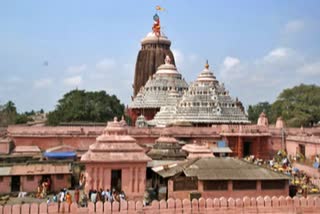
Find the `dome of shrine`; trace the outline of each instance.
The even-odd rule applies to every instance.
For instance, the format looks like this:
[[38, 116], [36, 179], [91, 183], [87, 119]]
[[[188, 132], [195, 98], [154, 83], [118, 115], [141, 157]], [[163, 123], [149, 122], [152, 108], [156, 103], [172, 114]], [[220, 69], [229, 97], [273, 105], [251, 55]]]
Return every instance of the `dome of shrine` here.
[[145, 37], [141, 40], [141, 44], [143, 45], [150, 44], [160, 43], [162, 44], [171, 45], [171, 41], [169, 40], [167, 36], [166, 37], [162, 31], [160, 34], [160, 36], [158, 36], [153, 32], [149, 32], [146, 37]]
[[159, 75], [170, 75], [178, 77], [176, 78], [181, 78], [181, 75], [177, 70], [175, 66], [176, 65], [171, 64], [171, 60], [169, 56], [166, 56], [165, 60], [165, 64], [160, 65], [157, 70], [156, 74]]
[[171, 62], [170, 56], [166, 56], [165, 63], [159, 66], [156, 73], [152, 77], [150, 76], [144, 87], [141, 88], [137, 95], [133, 100], [133, 101], [129, 106], [129, 108], [159, 108], [162, 106], [168, 106], [177, 105], [178, 101], [182, 96], [184, 90], [188, 89], [188, 85], [176, 68]]
[[204, 69], [198, 76], [197, 81], [200, 82], [206, 81], [213, 82], [217, 82], [216, 78], [213, 73], [213, 71], [212, 73], [209, 69], [209, 65], [208, 62], [207, 62]]

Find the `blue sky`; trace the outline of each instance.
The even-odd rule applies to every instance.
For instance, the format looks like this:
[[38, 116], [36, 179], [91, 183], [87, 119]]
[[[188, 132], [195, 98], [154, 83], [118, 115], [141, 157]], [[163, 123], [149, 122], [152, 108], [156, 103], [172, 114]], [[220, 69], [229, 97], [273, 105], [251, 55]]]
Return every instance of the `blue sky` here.
[[[178, 69], [188, 82], [194, 81], [207, 59], [219, 81], [224, 82], [231, 95], [240, 99], [246, 107], [261, 101], [274, 101], [279, 93], [284, 89], [301, 83], [320, 84], [320, 1], [316, 0], [299, 1], [295, 0], [239, 0], [235, 1], [193, 0], [140, 0], [94, 1], [68, 0], [43, 1], [35, 0], [22, 1], [14, 0], [0, 0], [0, 105], [10, 100], [15, 102], [19, 112], [38, 109], [52, 110], [62, 95], [72, 89], [105, 90], [111, 94], [116, 94], [125, 105], [130, 102], [135, 62], [140, 46], [140, 41], [151, 29], [156, 4], [167, 9], [160, 13], [162, 29], [172, 42], [172, 49], [175, 55]], [[49, 66], [43, 65], [46, 60]]]

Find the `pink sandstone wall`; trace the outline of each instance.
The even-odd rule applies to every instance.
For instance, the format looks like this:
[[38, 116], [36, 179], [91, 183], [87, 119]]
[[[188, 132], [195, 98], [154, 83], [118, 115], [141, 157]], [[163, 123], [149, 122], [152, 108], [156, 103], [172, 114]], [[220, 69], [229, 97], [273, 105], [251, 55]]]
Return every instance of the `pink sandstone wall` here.
[[[22, 175], [21, 177], [20, 175], [20, 190], [24, 192], [36, 192], [39, 184], [42, 178], [42, 175], [35, 175], [33, 180], [27, 180], [27, 176], [26, 175]], [[71, 180], [70, 175], [64, 175], [63, 179], [57, 179], [56, 175], [52, 175], [51, 178], [52, 183], [51, 190], [52, 191], [59, 191], [63, 188], [69, 188], [70, 186], [70, 182]], [[0, 192], [2, 193], [11, 192], [11, 177], [4, 177], [4, 178], [3, 182], [0, 182]]]
[[32, 136], [23, 136], [21, 137], [14, 137], [14, 139], [15, 145], [24, 146], [30, 146], [34, 145], [39, 147], [42, 151], [47, 149], [50, 148], [62, 145], [68, 145], [73, 147], [79, 150], [87, 151], [90, 145], [94, 143], [96, 138], [95, 136], [91, 137], [83, 137], [79, 136], [75, 137], [69, 136], [61, 136], [63, 137], [55, 136], [46, 136], [42, 137]]
[[305, 154], [307, 159], [311, 159], [315, 157], [316, 154], [320, 154], [320, 137], [319, 139], [319, 143], [308, 143], [307, 138], [304, 142], [303, 140], [299, 141], [293, 140], [289, 138], [286, 143], [287, 147], [288, 154], [295, 157], [297, 150], [298, 152], [299, 144], [305, 145]]
[[57, 176], [58, 175], [52, 175], [51, 178], [52, 183], [51, 190], [52, 191], [58, 192], [59, 191], [64, 188], [69, 188], [71, 185], [71, 175], [64, 174], [62, 179], [58, 179]]
[[23, 192], [36, 192], [37, 190], [37, 188], [42, 178], [42, 176], [40, 175], [35, 175], [33, 180], [32, 181], [28, 181], [27, 178], [27, 176], [20, 176], [20, 190]]
[[11, 177], [7, 176], [3, 176], [2, 179], [2, 181], [0, 181], [0, 187], [1, 193], [10, 193], [11, 191]]
[[0, 142], [0, 154], [9, 154], [10, 152], [10, 142]]
[[210, 198], [206, 199], [202, 198], [198, 200], [194, 199], [191, 201], [187, 199], [181, 200], [168, 199], [167, 201], [153, 201], [150, 206], [143, 206], [142, 201], [123, 201], [120, 203], [116, 202], [112, 203], [106, 202], [104, 204], [100, 201], [93, 205], [90, 201], [87, 208], [78, 208], [77, 203], [72, 203], [70, 207], [64, 202], [59, 207], [57, 203], [52, 203], [48, 205], [46, 203], [38, 204], [21, 204], [0, 206], [0, 214], [27, 214], [66, 213], [116, 213], [139, 214], [143, 213], [148, 214], [171, 214], [182, 213], [207, 214], [212, 213], [231, 214], [262, 213], [269, 214], [273, 213], [282, 214], [305, 213], [314, 214], [319, 213], [320, 205], [320, 197], [314, 197], [302, 198], [294, 197], [294, 198], [279, 196], [281, 197], [268, 197], [270, 196], [262, 197], [260, 196], [256, 198], [244, 197], [243, 199], [237, 198]]
[[[105, 163], [101, 164], [93, 163], [95, 164], [86, 164], [86, 184], [85, 189], [87, 193], [91, 189], [99, 190], [100, 188], [105, 189], [111, 189], [111, 170], [116, 170], [121, 169], [122, 171], [121, 185], [123, 190], [126, 194], [129, 199], [141, 199], [144, 193], [146, 185], [146, 164], [138, 163], [115, 163], [109, 164]], [[99, 178], [103, 178], [100, 181]]]
[[[257, 186], [256, 190], [233, 190], [232, 187], [232, 181], [228, 181], [228, 190], [222, 191], [205, 191], [203, 188], [203, 183], [202, 181], [198, 181], [198, 190], [195, 190], [195, 192], [200, 192], [202, 197], [206, 199], [208, 198], [219, 197], [232, 197], [241, 198], [245, 196], [253, 197], [262, 196], [280, 196], [285, 195], [286, 197], [289, 193], [289, 187], [287, 184], [286, 187], [282, 190], [262, 190], [261, 187], [261, 182], [257, 180]], [[173, 181], [169, 179], [168, 184], [168, 198], [178, 199], [179, 198], [190, 198], [189, 195], [190, 195], [190, 191], [173, 191]]]

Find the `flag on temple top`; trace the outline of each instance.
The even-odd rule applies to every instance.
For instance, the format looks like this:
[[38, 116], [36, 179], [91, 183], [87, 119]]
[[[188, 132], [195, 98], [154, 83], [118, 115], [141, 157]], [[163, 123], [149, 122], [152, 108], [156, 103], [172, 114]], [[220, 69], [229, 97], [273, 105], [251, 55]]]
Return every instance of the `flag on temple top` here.
[[165, 8], [162, 7], [158, 5], [156, 6], [156, 10], [161, 11], [165, 11]]

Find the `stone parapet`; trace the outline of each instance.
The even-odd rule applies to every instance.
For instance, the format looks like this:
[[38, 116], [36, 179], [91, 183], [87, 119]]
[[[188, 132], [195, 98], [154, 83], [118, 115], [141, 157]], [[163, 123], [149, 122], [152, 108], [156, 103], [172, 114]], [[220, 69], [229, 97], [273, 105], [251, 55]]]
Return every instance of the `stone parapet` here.
[[122, 213], [133, 214], [140, 213], [153, 214], [164, 213], [168, 214], [181, 213], [195, 213], [199, 214], [216, 213], [222, 213], [226, 214], [231, 213], [276, 213], [280, 214], [289, 213], [308, 213], [312, 214], [319, 213], [320, 205], [320, 197], [314, 197], [302, 198], [296, 197], [292, 198], [283, 196], [277, 197], [262, 197], [260, 196], [256, 198], [243, 197], [242, 199], [238, 198], [211, 198], [205, 199], [203, 198], [190, 200], [186, 199], [182, 200], [178, 199], [171, 199], [158, 201], [154, 201], [148, 206], [143, 206], [142, 201], [123, 201], [120, 203], [116, 202], [112, 203], [108, 202], [103, 203], [99, 202], [95, 204], [89, 202], [87, 207], [83, 208], [78, 207], [77, 203], [72, 203], [70, 206], [64, 202], [60, 206], [56, 203], [52, 203], [48, 205], [46, 203], [36, 204], [10, 205], [0, 206], [0, 214], [5, 214], [9, 213], [16, 214], [58, 213]]
[[289, 136], [288, 135], [287, 140], [292, 141], [307, 143], [320, 144], [320, 137], [314, 136]]

